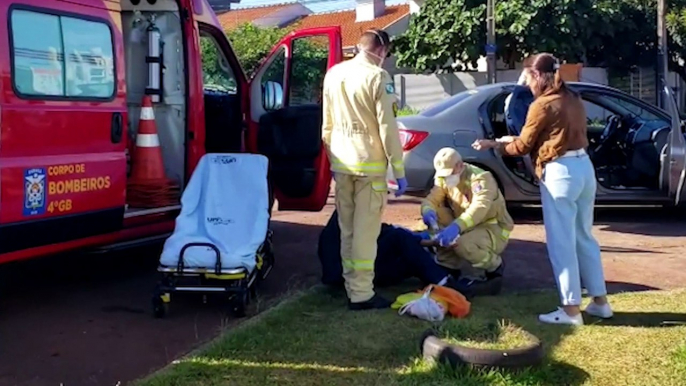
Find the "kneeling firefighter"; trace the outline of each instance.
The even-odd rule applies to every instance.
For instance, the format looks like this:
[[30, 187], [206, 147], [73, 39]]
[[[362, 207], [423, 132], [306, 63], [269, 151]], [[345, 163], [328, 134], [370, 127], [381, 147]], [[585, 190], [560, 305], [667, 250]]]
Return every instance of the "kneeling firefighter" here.
[[438, 242], [437, 255], [438, 263], [451, 270], [459, 272], [466, 261], [476, 275], [472, 278], [462, 278], [463, 285], [472, 286], [475, 294], [495, 294], [499, 292], [502, 284], [503, 265], [501, 255], [507, 245], [514, 223], [507, 210], [505, 201], [492, 174], [477, 167], [463, 162], [461, 155], [454, 148], [444, 148], [439, 150], [434, 159], [435, 177], [435, 185], [421, 204], [421, 212], [424, 223], [431, 228], [439, 230], [434, 239]]
[[[426, 248], [422, 246], [422, 240], [428, 239], [428, 235], [422, 232], [413, 232], [407, 229], [382, 222], [380, 234], [377, 240], [377, 254], [374, 266], [374, 285], [380, 287], [397, 285], [409, 278], [417, 278], [422, 282], [422, 286], [433, 284], [443, 285], [462, 293], [466, 298], [470, 298], [474, 295], [445, 269], [437, 263], [433, 254]], [[335, 210], [319, 237], [318, 255], [322, 268], [322, 284], [334, 287], [342, 287], [344, 283], [342, 260], [340, 250], [341, 241], [338, 215]]]

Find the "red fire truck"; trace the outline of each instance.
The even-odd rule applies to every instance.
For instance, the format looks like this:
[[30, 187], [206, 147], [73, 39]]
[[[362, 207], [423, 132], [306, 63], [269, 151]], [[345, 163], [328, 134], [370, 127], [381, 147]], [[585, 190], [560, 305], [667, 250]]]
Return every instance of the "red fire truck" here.
[[183, 189], [201, 156], [207, 152], [254, 152], [268, 155], [272, 164], [270, 181], [280, 210], [320, 211], [326, 203], [331, 176], [320, 138], [321, 110], [318, 97], [302, 90], [313, 82], [294, 79], [292, 69], [298, 66], [305, 43], [315, 43], [329, 52], [320, 64], [321, 76], [331, 66], [343, 59], [339, 27], [295, 31], [280, 41], [250, 80], [245, 75], [216, 17], [205, 0], [0, 0], [0, 22], [8, 27], [6, 37], [0, 40], [0, 263], [87, 247], [112, 248], [161, 239], [171, 232], [180, 207], [178, 201], [145, 208], [127, 206], [128, 152], [134, 147], [143, 96], [151, 96], [166, 175]]

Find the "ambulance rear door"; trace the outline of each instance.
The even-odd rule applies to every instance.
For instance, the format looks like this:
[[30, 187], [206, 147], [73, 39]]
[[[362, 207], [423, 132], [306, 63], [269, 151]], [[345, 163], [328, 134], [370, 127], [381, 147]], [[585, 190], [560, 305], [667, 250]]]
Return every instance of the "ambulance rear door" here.
[[328, 27], [294, 31], [281, 40], [256, 72], [250, 83], [250, 114], [246, 144], [249, 151], [264, 154], [270, 158], [270, 179], [272, 190], [281, 210], [320, 211], [326, 203], [329, 194], [331, 177], [329, 162], [321, 137], [322, 111], [322, 91], [324, 76], [329, 68], [343, 59], [340, 27]]
[[124, 62], [119, 11], [105, 8], [113, 5], [108, 2], [92, 2], [88, 7], [72, 2], [34, 0], [3, 2], [0, 8], [0, 23], [8, 27], [8, 33], [0, 41], [0, 51], [3, 58], [10, 58], [0, 62], [3, 78], [0, 102], [0, 182], [0, 254], [59, 243], [117, 231], [122, 228], [126, 187]]

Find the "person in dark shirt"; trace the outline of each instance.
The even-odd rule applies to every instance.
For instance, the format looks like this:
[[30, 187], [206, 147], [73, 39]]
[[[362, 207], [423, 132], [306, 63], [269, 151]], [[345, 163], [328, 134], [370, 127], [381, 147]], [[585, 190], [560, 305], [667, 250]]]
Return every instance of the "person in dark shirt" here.
[[511, 98], [505, 112], [506, 118], [506, 122], [510, 135], [515, 136], [519, 135], [525, 123], [527, 114], [529, 107], [533, 101], [534, 97], [528, 86], [517, 85], [510, 96]]
[[508, 131], [511, 136], [518, 136], [521, 132], [526, 120], [528, 109], [534, 98], [533, 94], [528, 86], [531, 72], [530, 62], [524, 62], [525, 66], [512, 93], [505, 100], [504, 112]]
[[[421, 241], [428, 238], [428, 234], [424, 232], [415, 232], [388, 224], [383, 222], [380, 234], [377, 240], [377, 256], [375, 262], [375, 270], [374, 285], [380, 287], [396, 285], [410, 278], [418, 278], [424, 285], [433, 284], [443, 285], [455, 289], [468, 298], [478, 295], [494, 294], [490, 284], [485, 286], [478, 281], [459, 279], [460, 272], [446, 269], [437, 263], [429, 248], [422, 246]], [[322, 284], [334, 287], [342, 287], [344, 283], [340, 250], [340, 231], [337, 212], [334, 212], [320, 235], [318, 246], [318, 255], [322, 268]]]

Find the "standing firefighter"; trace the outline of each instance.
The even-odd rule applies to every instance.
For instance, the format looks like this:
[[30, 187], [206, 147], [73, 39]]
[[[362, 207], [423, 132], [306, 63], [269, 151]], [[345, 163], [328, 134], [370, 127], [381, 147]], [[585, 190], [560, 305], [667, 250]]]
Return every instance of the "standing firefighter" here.
[[390, 39], [386, 31], [370, 30], [363, 34], [358, 45], [360, 52], [354, 59], [338, 64], [330, 69], [324, 80], [323, 115], [323, 140], [327, 147], [336, 188], [336, 204], [341, 232], [341, 254], [345, 284], [350, 310], [358, 310], [390, 307], [390, 302], [375, 294], [373, 284], [377, 242], [381, 226], [381, 215], [386, 203], [387, 185], [385, 176], [390, 162], [398, 185], [397, 197], [403, 193], [407, 185], [405, 178], [401, 144], [394, 112], [395, 92], [392, 78], [382, 67], [383, 61], [390, 53]]
[[435, 237], [440, 245], [437, 255], [438, 263], [452, 270], [459, 270], [463, 261], [468, 262], [485, 280], [466, 280], [477, 288], [472, 289], [475, 294], [489, 293], [494, 294], [500, 290], [502, 271], [502, 263], [501, 254], [507, 245], [514, 223], [506, 208], [506, 203], [492, 174], [477, 167], [463, 162], [459, 153], [451, 148], [442, 148], [434, 157], [435, 177], [435, 185], [421, 205], [423, 221], [432, 228], [442, 228]]

